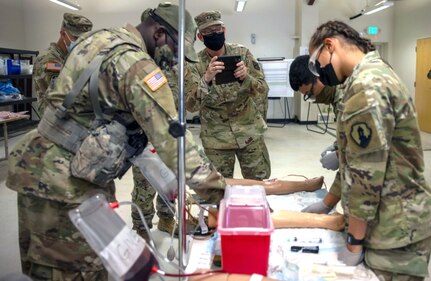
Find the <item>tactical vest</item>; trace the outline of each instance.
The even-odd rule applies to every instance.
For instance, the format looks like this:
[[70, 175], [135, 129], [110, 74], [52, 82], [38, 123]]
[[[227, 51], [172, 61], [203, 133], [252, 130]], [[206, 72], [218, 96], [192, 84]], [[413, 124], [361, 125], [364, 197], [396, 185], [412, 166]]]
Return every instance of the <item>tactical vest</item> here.
[[[121, 178], [132, 165], [129, 159], [141, 153], [147, 144], [147, 137], [130, 113], [116, 112], [109, 109], [102, 109], [98, 98], [99, 94], [98, 83], [101, 65], [111, 50], [121, 45], [129, 45], [140, 48], [133, 40], [124, 34], [115, 30], [105, 30], [113, 33], [119, 38], [100, 47], [98, 54], [92, 60], [76, 81], [66, 96], [61, 106], [55, 108], [51, 105], [47, 108], [38, 126], [38, 132], [43, 136], [57, 145], [74, 154], [70, 165], [72, 175], [86, 180], [101, 186], [105, 186], [117, 177]], [[90, 97], [95, 117], [90, 127], [86, 127], [71, 119], [68, 112], [77, 96], [88, 83]], [[99, 30], [85, 35], [80, 41], [92, 36]]]

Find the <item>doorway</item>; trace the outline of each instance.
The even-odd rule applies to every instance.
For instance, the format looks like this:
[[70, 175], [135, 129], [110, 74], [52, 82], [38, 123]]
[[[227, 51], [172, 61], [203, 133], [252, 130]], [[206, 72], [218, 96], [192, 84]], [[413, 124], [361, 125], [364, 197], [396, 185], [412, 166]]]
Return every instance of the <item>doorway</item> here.
[[431, 109], [430, 111], [431, 103], [431, 38], [417, 39], [416, 52], [416, 67], [415, 90], [415, 103], [418, 116], [418, 121], [420, 130], [426, 132], [431, 133]]

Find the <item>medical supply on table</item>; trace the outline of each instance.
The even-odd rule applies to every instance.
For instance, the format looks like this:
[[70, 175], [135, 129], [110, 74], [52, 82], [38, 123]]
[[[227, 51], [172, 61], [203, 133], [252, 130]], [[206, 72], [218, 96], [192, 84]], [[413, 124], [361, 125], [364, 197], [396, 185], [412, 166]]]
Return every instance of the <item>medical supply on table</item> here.
[[319, 253], [319, 246], [291, 246], [291, 251], [294, 252], [311, 253], [315, 253], [315, 254]]
[[308, 243], [316, 243], [314, 244], [320, 243], [322, 242], [322, 238], [318, 237], [307, 238], [295, 237], [294, 237], [293, 241], [298, 242], [305, 243], [303, 242]]
[[221, 237], [221, 244], [222, 264], [223, 270], [230, 273], [255, 274], [267, 275], [268, 263], [271, 235], [274, 229], [270, 214], [270, 210], [266, 200], [265, 190], [263, 186], [227, 186], [224, 198], [220, 204], [220, 209], [218, 219], [218, 231]]
[[143, 239], [128, 227], [118, 214], [112, 209], [103, 194], [98, 194], [89, 198], [76, 208], [69, 212], [69, 216], [74, 224], [82, 234], [91, 247], [101, 259], [105, 267], [115, 280], [135, 281], [148, 280], [152, 272], [153, 266], [158, 266], [158, 262]]

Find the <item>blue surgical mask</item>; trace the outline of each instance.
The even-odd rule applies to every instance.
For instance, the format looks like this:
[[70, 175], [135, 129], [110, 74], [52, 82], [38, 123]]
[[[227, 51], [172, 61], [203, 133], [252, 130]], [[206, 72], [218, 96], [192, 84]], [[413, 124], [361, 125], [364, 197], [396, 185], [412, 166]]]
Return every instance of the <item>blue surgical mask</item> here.
[[69, 53], [71, 52], [74, 47], [75, 47], [76, 43], [75, 41], [71, 41], [69, 45], [66, 46], [67, 49]]
[[66, 36], [67, 36], [70, 42], [70, 44], [67, 44], [64, 42], [66, 46], [66, 48], [67, 50], [69, 54], [75, 46], [76, 45], [76, 41], [71, 40], [71, 39], [67, 33], [66, 31]]

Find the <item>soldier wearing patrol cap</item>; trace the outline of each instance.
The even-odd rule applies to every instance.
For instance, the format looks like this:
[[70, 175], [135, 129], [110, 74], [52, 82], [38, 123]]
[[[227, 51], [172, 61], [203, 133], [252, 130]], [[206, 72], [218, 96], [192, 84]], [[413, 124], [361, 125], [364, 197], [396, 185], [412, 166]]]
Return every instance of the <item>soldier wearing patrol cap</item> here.
[[80, 35], [91, 30], [93, 25], [89, 19], [81, 15], [69, 13], [64, 13], [62, 24], [60, 31], [60, 36], [57, 42], [50, 44], [49, 48], [39, 54], [34, 63], [33, 72], [33, 81], [34, 91], [38, 99], [37, 104], [39, 114], [42, 115], [47, 104], [45, 93], [52, 82], [53, 84], [59, 73], [68, 54], [74, 46], [74, 43]]
[[[200, 61], [191, 68], [192, 73], [200, 78], [197, 87], [197, 93], [187, 94], [186, 107], [188, 111], [200, 111], [201, 125], [201, 139], [206, 154], [224, 177], [232, 178], [235, 164], [235, 155], [239, 160], [243, 177], [247, 179], [255, 179], [260, 180], [268, 178], [271, 172], [269, 156], [264, 139], [264, 133], [267, 129], [266, 122], [267, 98], [269, 89], [259, 64], [247, 48], [239, 44], [225, 43], [225, 36], [226, 28], [221, 20], [221, 14], [217, 11], [202, 12], [195, 18], [199, 31], [197, 36], [207, 47], [198, 54]], [[241, 60], [236, 66], [234, 74], [238, 81], [217, 85], [213, 80], [217, 73], [221, 73], [224, 68], [224, 63], [216, 60], [221, 55], [239, 55]]]
[[[82, 35], [77, 41], [53, 87], [48, 89], [47, 100], [48, 105], [37, 129], [31, 131], [20, 140], [9, 158], [7, 187], [18, 192], [19, 235], [21, 260], [29, 266], [22, 269], [35, 280], [108, 280], [107, 273], [100, 260], [68, 218], [68, 212], [96, 193], [104, 194], [110, 201], [115, 200], [115, 188], [113, 180], [102, 186], [72, 175], [71, 166], [76, 154], [67, 148], [61, 139], [66, 130], [57, 130], [46, 119], [62, 108], [68, 89], [72, 88], [82, 73], [87, 73], [91, 62], [103, 55], [102, 63], [95, 80], [98, 103], [107, 119], [120, 115], [122, 119], [131, 121], [142, 129], [157, 151], [160, 157], [172, 171], [177, 172], [177, 141], [169, 132], [169, 125], [178, 119], [171, 90], [165, 77], [155, 62], [170, 64], [176, 63], [168, 57], [176, 57], [178, 21], [178, 6], [169, 4], [160, 4], [157, 8], [149, 11], [150, 15], [136, 27], [129, 25], [119, 28], [104, 29]], [[215, 169], [207, 158], [198, 149], [190, 132], [185, 131], [186, 183], [204, 199], [217, 204], [224, 196], [225, 180]], [[88, 81], [75, 97], [77, 102], [72, 103], [64, 113], [69, 117], [63, 121], [88, 131], [95, 120], [95, 114], [89, 93]], [[193, 47], [193, 39], [196, 27], [192, 17], [186, 12], [186, 58], [195, 61], [197, 57]], [[86, 149], [84, 141], [79, 149]]]
[[[164, 201], [159, 195], [157, 195], [155, 207], [154, 204], [154, 199], [156, 196], [156, 191], [142, 174], [138, 167], [132, 167], [134, 186], [132, 192], [132, 202], [138, 205], [142, 211], [147, 224], [151, 229], [154, 223], [152, 223], [156, 209], [159, 220], [157, 226], [158, 230], [171, 234], [175, 229], [176, 223], [173, 214], [171, 210], [175, 210], [175, 206], [174, 202], [170, 203]], [[160, 67], [167, 79], [173, 94], [175, 105], [178, 106], [178, 67], [173, 52], [165, 45], [163, 48], [159, 48], [157, 53], [154, 57], [156, 64]], [[149, 238], [138, 211], [136, 208], [132, 208], [132, 217], [133, 229], [148, 242]], [[192, 25], [187, 30], [185, 35], [190, 43], [195, 41], [195, 32], [191, 33], [187, 31], [196, 29], [194, 21], [191, 19], [185, 23]], [[147, 9], [142, 14], [141, 21], [144, 21], [153, 14], [152, 9]], [[177, 18], [166, 18], [177, 33], [176, 24]], [[193, 86], [187, 79], [185, 82], [185, 92], [191, 92]], [[189, 61], [197, 60], [197, 57], [192, 57], [192, 59], [187, 59], [186, 62]], [[190, 51], [188, 53], [192, 55], [196, 52]], [[188, 76], [186, 70], [186, 78]], [[170, 208], [166, 205], [170, 204]]]

